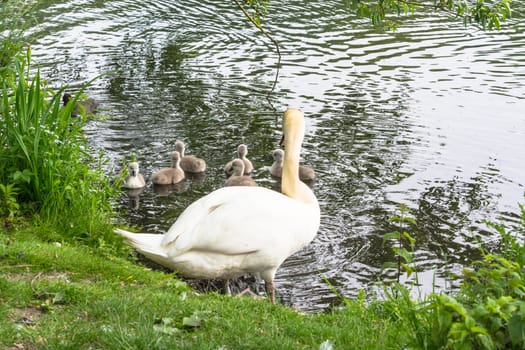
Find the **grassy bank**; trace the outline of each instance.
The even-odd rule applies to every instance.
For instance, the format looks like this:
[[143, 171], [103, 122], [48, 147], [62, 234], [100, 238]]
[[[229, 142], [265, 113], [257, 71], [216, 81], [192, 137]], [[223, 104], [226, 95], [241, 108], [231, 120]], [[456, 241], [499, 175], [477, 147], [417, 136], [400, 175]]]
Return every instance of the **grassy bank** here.
[[200, 349], [287, 349], [294, 348], [317, 349], [324, 343], [335, 348], [397, 348], [408, 340], [402, 320], [390, 317], [383, 305], [367, 307], [362, 303], [351, 301], [345, 309], [328, 314], [306, 315], [283, 306], [270, 304], [267, 300], [255, 300], [249, 297], [226, 296], [213, 293], [199, 295], [172, 275], [152, 270], [124, 259], [101, 253], [88, 247], [44, 242], [37, 239], [33, 229], [29, 228], [15, 232], [0, 232], [0, 347], [10, 349], [177, 349], [185, 348]]
[[397, 284], [385, 289], [388, 296], [383, 300], [343, 300], [344, 306], [329, 313], [305, 314], [281, 305], [273, 305], [264, 299], [195, 292], [173, 274], [152, 270], [135, 261], [113, 255], [111, 251], [82, 245], [39, 240], [37, 225], [13, 230], [0, 229], [0, 348], [15, 349], [291, 349], [523, 349], [525, 345], [525, 249], [522, 239], [523, 233], [516, 235], [506, 232], [502, 226], [495, 226], [502, 235], [501, 255], [487, 254], [463, 273], [461, 290], [455, 295], [433, 294], [422, 300], [413, 300], [406, 288]]

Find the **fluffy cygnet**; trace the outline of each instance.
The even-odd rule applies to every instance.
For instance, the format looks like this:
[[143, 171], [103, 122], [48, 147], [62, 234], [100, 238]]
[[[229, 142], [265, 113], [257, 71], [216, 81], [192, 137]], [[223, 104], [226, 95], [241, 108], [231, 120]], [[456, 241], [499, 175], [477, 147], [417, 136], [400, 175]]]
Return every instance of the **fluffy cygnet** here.
[[175, 184], [181, 182], [185, 177], [184, 171], [180, 166], [181, 157], [179, 151], [173, 151], [172, 154], [172, 167], [166, 168], [162, 168], [158, 171], [153, 174], [151, 179], [154, 184], [161, 185]]
[[[274, 161], [270, 169], [271, 175], [275, 177], [281, 178], [282, 174], [282, 167], [284, 156], [284, 151], [281, 149], [277, 149], [272, 152], [272, 156]], [[307, 166], [303, 165], [299, 165], [299, 177], [301, 181], [312, 181], [315, 177], [315, 171], [311, 168]]]
[[[244, 144], [240, 144], [237, 149], [238, 158], [242, 160], [244, 163], [244, 175], [250, 175], [254, 169], [252, 163], [246, 156], [248, 153], [247, 146]], [[227, 163], [224, 168], [225, 173], [226, 177], [230, 177], [233, 173], [233, 167], [232, 169], [233, 160]]]
[[125, 177], [123, 185], [124, 188], [131, 189], [136, 189], [141, 188], [145, 186], [145, 180], [143, 176], [139, 171], [139, 164], [136, 162], [132, 162], [128, 164], [129, 175]]
[[175, 144], [175, 148], [180, 154], [181, 158], [180, 165], [182, 169], [186, 172], [191, 173], [198, 173], [206, 171], [206, 162], [202, 159], [192, 155], [185, 155], [185, 145], [181, 140], [177, 140]]
[[232, 168], [233, 172], [231, 176], [225, 181], [225, 186], [257, 186], [257, 184], [250, 176], [243, 175], [244, 171], [244, 161], [238, 158], [232, 161]]

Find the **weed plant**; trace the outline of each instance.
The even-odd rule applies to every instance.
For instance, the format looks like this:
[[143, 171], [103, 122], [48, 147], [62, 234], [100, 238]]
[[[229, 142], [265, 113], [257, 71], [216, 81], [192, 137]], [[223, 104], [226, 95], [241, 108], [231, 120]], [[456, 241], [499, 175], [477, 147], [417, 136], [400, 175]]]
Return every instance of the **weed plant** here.
[[[410, 348], [427, 349], [525, 349], [525, 343], [525, 220], [525, 208], [520, 204], [522, 229], [515, 232], [508, 232], [503, 224], [486, 223], [500, 234], [501, 242], [498, 252], [489, 253], [480, 245], [482, 258], [463, 270], [460, 277], [461, 283], [459, 291], [453, 295], [444, 293], [432, 293], [421, 300], [411, 298], [411, 289], [399, 283], [388, 284], [385, 288], [386, 299], [380, 304], [388, 318], [401, 322], [407, 327], [409, 336], [406, 343]], [[415, 271], [412, 267], [403, 264], [411, 262], [407, 251], [400, 251], [400, 246], [395, 246], [394, 251], [398, 257], [403, 259], [404, 263], [398, 264], [398, 270], [403, 269], [408, 273]], [[411, 237], [405, 232], [394, 234], [386, 234], [385, 238], [398, 240], [402, 237]], [[416, 242], [409, 238], [411, 248]], [[395, 221], [399, 221], [399, 217], [394, 217]]]
[[118, 193], [102, 170], [102, 155], [92, 153], [83, 134], [81, 118], [70, 117], [74, 102], [62, 107], [61, 96], [63, 90], [55, 91], [46, 87], [37, 70], [32, 77], [29, 68], [30, 56], [29, 52], [25, 61], [17, 60], [15, 64], [17, 72], [15, 90], [11, 92], [9, 83], [2, 82], [2, 98], [0, 102], [0, 154], [0, 182], [5, 190], [1, 192], [8, 199], [2, 203], [2, 211], [12, 214], [15, 208], [21, 215], [32, 213], [41, 225], [51, 228], [47, 232], [61, 232], [61, 237], [48, 237], [55, 240], [81, 240], [89, 244], [98, 244], [114, 240], [110, 219], [113, 215], [112, 201]]

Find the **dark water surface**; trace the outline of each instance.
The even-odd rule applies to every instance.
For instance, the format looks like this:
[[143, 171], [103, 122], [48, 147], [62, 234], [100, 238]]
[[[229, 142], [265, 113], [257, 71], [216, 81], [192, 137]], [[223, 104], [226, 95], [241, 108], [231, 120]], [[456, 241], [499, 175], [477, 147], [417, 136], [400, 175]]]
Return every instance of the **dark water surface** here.
[[371, 290], [375, 281], [394, 277], [394, 271], [380, 272], [383, 263], [394, 259], [389, 247], [382, 246], [382, 235], [395, 229], [389, 219], [404, 203], [419, 223], [409, 231], [417, 239], [415, 255], [422, 291], [430, 291], [434, 282], [443, 289], [448, 285], [440, 276], [448, 269], [459, 270], [463, 264], [476, 257], [476, 241], [493, 245], [499, 237], [484, 224], [482, 219], [500, 220], [511, 226], [518, 225], [518, 202], [523, 203], [525, 151], [525, 26], [520, 8], [500, 32], [485, 32], [473, 27], [465, 29], [459, 21], [443, 16], [415, 13], [395, 32], [380, 32], [345, 9], [342, 1], [326, 1], [277, 3], [269, 10], [268, 29], [281, 44], [282, 66], [276, 90], [269, 105], [265, 96], [274, 79], [277, 56], [269, 42], [247, 24], [232, 2], [160, 1], [40, 1], [39, 24], [32, 30], [38, 40], [32, 45], [33, 59], [41, 66], [43, 75], [54, 86], [70, 85], [71, 92], [98, 75], [105, 73], [88, 88], [88, 93], [102, 103], [107, 119], [88, 122], [87, 132], [93, 146], [109, 156], [108, 174], [134, 151], [146, 176], [169, 162], [175, 139], [185, 140], [189, 153], [206, 158], [209, 168], [203, 178], [188, 180], [167, 193], [155, 192], [150, 183], [140, 195], [138, 204], [123, 197], [120, 203], [126, 221], [148, 232], [164, 232], [189, 203], [224, 184], [223, 165], [233, 158], [238, 143], [246, 143], [256, 170], [254, 177], [262, 187], [279, 188], [269, 174], [270, 154], [279, 141], [281, 112], [288, 106], [300, 107], [307, 115], [307, 131], [303, 151], [303, 162], [315, 168], [318, 177], [313, 186], [322, 208], [322, 224], [318, 235], [310, 246], [288, 259], [277, 274], [277, 288], [284, 303], [306, 310], [324, 310], [337, 301], [321, 274], [345, 296], [354, 297], [360, 289]]

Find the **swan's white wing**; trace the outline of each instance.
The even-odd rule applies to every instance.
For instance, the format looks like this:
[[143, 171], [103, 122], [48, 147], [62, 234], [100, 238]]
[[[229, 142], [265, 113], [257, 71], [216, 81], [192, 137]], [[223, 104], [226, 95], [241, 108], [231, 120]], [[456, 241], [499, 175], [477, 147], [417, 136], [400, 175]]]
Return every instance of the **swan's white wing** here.
[[172, 257], [190, 250], [194, 251], [211, 252], [227, 255], [239, 255], [257, 251], [277, 249], [289, 253], [297, 247], [297, 241], [304, 240], [300, 235], [315, 235], [318, 225], [315, 228], [315, 214], [301, 203], [269, 189], [253, 187], [230, 187], [217, 190], [195, 202], [186, 209], [165, 235], [162, 244]]

